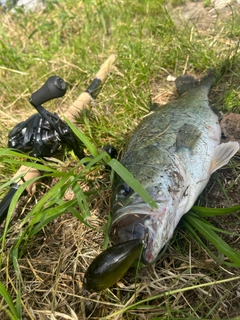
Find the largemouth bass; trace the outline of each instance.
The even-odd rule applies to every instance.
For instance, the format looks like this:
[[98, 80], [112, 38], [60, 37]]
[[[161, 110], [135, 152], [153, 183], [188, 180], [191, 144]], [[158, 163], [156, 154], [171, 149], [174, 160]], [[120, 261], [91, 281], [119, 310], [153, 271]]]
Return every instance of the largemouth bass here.
[[112, 220], [110, 228], [110, 237], [116, 243], [137, 239], [146, 239], [146, 246], [142, 255], [142, 261], [146, 264], [150, 264], [155, 261], [160, 251], [171, 238], [180, 218], [191, 209], [196, 200], [207, 184], [212, 173], [226, 164], [239, 149], [239, 142], [230, 142], [220, 144], [221, 132], [218, 115], [211, 108], [208, 101], [208, 95], [213, 79], [213, 72], [199, 80], [195, 80], [191, 75], [181, 76], [176, 79], [177, 90], [182, 95], [179, 99], [157, 108], [144, 117], [136, 129], [127, 146], [121, 162], [146, 189], [158, 205], [158, 209], [152, 209], [127, 185], [117, 176], [114, 185], [112, 212]]
[[[220, 144], [221, 132], [218, 115], [211, 108], [208, 101], [208, 95], [213, 79], [213, 73], [209, 73], [203, 78], [196, 81], [194, 77], [187, 75], [176, 78], [176, 86], [181, 98], [162, 106], [158, 107], [147, 115], [143, 119], [137, 127], [126, 147], [121, 163], [125, 166], [150, 194], [157, 204], [158, 208], [154, 210], [144, 202], [141, 197], [128, 186], [120, 177], [116, 175], [113, 187], [113, 194], [111, 216], [111, 223], [109, 231], [110, 238], [116, 245], [105, 251], [103, 264], [107, 267], [100, 271], [106, 275], [109, 267], [109, 285], [119, 280], [118, 273], [114, 272], [119, 264], [124, 265], [123, 259], [118, 259], [119, 251], [119, 244], [126, 243], [125, 248], [131, 248], [131, 254], [134, 261], [133, 247], [130, 241], [142, 240], [144, 244], [141, 251], [140, 244], [136, 249], [144, 264], [153, 264], [161, 250], [170, 239], [181, 217], [189, 211], [207, 184], [212, 173], [226, 164], [239, 149], [239, 143], [232, 141]], [[93, 270], [98, 270], [95, 266], [100, 261], [96, 259], [97, 263], [93, 261], [87, 272], [84, 280], [86, 288], [97, 291], [107, 287], [107, 281], [103, 286], [101, 282], [101, 275]], [[124, 259], [129, 262], [128, 253]]]

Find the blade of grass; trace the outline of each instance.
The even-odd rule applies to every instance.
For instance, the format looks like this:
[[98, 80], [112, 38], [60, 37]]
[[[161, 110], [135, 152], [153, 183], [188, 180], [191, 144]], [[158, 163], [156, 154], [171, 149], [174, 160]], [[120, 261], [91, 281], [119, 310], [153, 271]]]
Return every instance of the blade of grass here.
[[109, 241], [108, 231], [110, 226], [111, 220], [111, 216], [109, 212], [108, 217], [108, 219], [104, 227], [104, 239], [103, 248], [104, 250], [107, 249], [107, 248]]
[[88, 204], [86, 197], [83, 192], [79, 185], [78, 184], [76, 180], [73, 183], [72, 188], [76, 197], [77, 202], [78, 204], [84, 220], [88, 217], [92, 216], [91, 215]]
[[179, 293], [183, 293], [187, 291], [194, 290], [198, 288], [206, 287], [215, 285], [232, 281], [240, 280], [240, 276], [236, 276], [238, 277], [233, 277], [228, 279], [224, 279], [216, 281], [213, 281], [196, 285], [192, 285], [188, 287], [178, 289], [174, 290], [170, 290], [157, 295], [155, 295], [137, 302], [133, 304], [123, 308], [117, 311], [112, 313], [107, 316], [102, 318], [102, 320], [112, 319], [117, 316], [121, 314], [123, 314], [127, 311], [132, 309], [144, 307], [144, 304], [163, 297], [168, 296], [174, 295]]
[[80, 139], [89, 151], [93, 157], [97, 157], [99, 153], [98, 152], [95, 147], [86, 136], [86, 135], [81, 132], [75, 125], [68, 120], [69, 119], [64, 118], [64, 119], [72, 130], [76, 136]]
[[156, 203], [149, 194], [139, 182], [134, 177], [120, 162], [115, 159], [111, 159], [108, 163], [109, 166], [126, 182], [134, 191], [138, 193], [145, 202], [152, 208], [158, 208], [157, 204]]
[[[156, 203], [149, 194], [133, 176], [120, 162], [115, 159], [111, 159], [110, 161], [106, 161], [109, 166], [115, 171], [116, 171], [119, 176], [135, 191], [136, 191], [149, 206], [153, 208], [158, 208], [157, 204]], [[65, 119], [68, 124], [75, 134], [84, 144], [90, 152], [95, 158], [92, 160], [94, 161], [89, 164], [89, 166], [93, 165], [94, 162], [98, 162], [98, 158], [99, 154], [95, 148], [86, 136], [75, 127], [71, 122], [66, 119]], [[104, 159], [105, 154], [107, 158], [110, 159], [109, 155], [107, 153], [103, 153], [99, 156], [104, 160]]]
[[183, 224], [190, 233], [195, 240], [196, 241], [199, 243], [202, 248], [204, 248], [215, 261], [217, 260], [217, 256], [212, 252], [202, 240], [199, 236], [196, 231], [192, 226], [192, 225], [188, 223], [187, 219], [185, 219], [186, 214], [182, 219]]
[[224, 215], [240, 210], [240, 205], [235, 205], [237, 206], [232, 206], [228, 208], [208, 208], [197, 206], [193, 206], [191, 210], [197, 212], [200, 217], [208, 217]]
[[18, 281], [17, 286], [16, 306], [16, 309], [20, 319], [21, 317], [22, 319], [22, 313], [21, 296], [21, 287], [22, 279], [20, 270], [18, 262], [18, 248], [13, 248], [11, 251], [11, 255], [15, 272]]
[[31, 221], [29, 225], [29, 229], [34, 225], [36, 225], [32, 230], [28, 230], [28, 237], [30, 238], [32, 237], [39, 232], [42, 228], [55, 219], [61, 215], [67, 212], [69, 208], [76, 205], [76, 201], [75, 199], [67, 202], [63, 202], [62, 204], [57, 206], [53, 208], [48, 208], [45, 210], [37, 214], [36, 219], [34, 216], [34, 220]]
[[191, 210], [185, 215], [190, 215], [195, 217], [200, 218], [200, 219], [205, 225], [206, 226], [210, 227], [213, 230], [220, 233], [231, 235], [239, 236], [239, 234], [234, 232], [230, 232], [216, 227], [209, 221], [200, 216], [196, 213]]
[[[1, 238], [1, 246], [3, 252], [4, 250], [5, 242], [8, 230], [9, 222], [10, 224], [11, 217], [18, 202], [21, 195], [28, 185], [32, 185], [31, 184], [39, 179], [39, 177], [35, 177], [27, 181], [21, 185], [20, 186], [14, 195], [12, 200], [9, 206], [8, 213], [6, 218], [4, 232], [2, 237]], [[2, 259], [2, 255], [0, 255], [0, 265], [1, 267]]]
[[23, 165], [30, 168], [34, 168], [40, 171], [52, 172], [56, 172], [57, 170], [45, 165], [38, 163], [34, 162], [30, 162], [20, 161], [16, 159], [6, 159], [1, 161], [3, 162], [1, 163], [8, 163], [15, 164], [20, 167], [22, 165]]
[[190, 214], [186, 214], [185, 218], [196, 230], [204, 236], [206, 240], [213, 244], [219, 252], [221, 252], [226, 256], [233, 262], [234, 262], [237, 267], [240, 267], [240, 253], [235, 250], [232, 248], [213, 231], [213, 227], [209, 222], [205, 223], [203, 219], [200, 218], [195, 215]]
[[[15, 320], [20, 318], [17, 311], [16, 307], [15, 307], [12, 299], [8, 292], [2, 283], [0, 281], [0, 294], [6, 302], [8, 306], [11, 311], [11, 312], [8, 310], [9, 311], [5, 310], [11, 318], [11, 319]], [[6, 309], [5, 307], [4, 309]]]
[[88, 223], [80, 214], [74, 207], [69, 207], [68, 210], [70, 212], [80, 221], [86, 225], [88, 227], [92, 229], [96, 229], [94, 227], [89, 224]]

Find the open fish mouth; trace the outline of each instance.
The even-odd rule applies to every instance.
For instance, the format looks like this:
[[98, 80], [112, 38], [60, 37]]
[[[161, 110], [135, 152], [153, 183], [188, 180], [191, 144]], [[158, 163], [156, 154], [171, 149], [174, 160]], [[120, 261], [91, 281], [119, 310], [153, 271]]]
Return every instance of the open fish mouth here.
[[143, 240], [145, 244], [145, 248], [142, 254], [142, 259], [143, 263], [148, 264], [153, 262], [153, 257], [151, 256], [151, 252], [152, 244], [154, 240], [157, 230], [152, 222], [152, 217], [160, 214], [158, 209], [152, 209], [146, 204], [140, 204], [127, 206], [118, 210], [114, 215], [115, 219], [113, 219], [109, 231], [110, 229], [109, 235], [112, 241], [117, 244], [118, 243], [124, 242], [132, 240], [139, 239]]
[[144, 240], [146, 237], [146, 229], [145, 224], [146, 220], [148, 220], [155, 209], [151, 209], [148, 205], [144, 204], [139, 204], [135, 205], [132, 205], [124, 207], [118, 210], [113, 216], [110, 228], [109, 234], [112, 240], [116, 243], [123, 242], [135, 239], [140, 239]]
[[149, 216], [144, 214], [137, 214], [131, 213], [131, 214], [124, 216], [120, 219], [114, 223], [112, 224], [111, 229], [110, 236], [112, 240], [116, 243], [118, 243], [132, 240], [136, 239], [140, 239], [144, 240], [146, 237], [147, 230], [146, 229], [144, 223], [148, 218], [149, 220]]

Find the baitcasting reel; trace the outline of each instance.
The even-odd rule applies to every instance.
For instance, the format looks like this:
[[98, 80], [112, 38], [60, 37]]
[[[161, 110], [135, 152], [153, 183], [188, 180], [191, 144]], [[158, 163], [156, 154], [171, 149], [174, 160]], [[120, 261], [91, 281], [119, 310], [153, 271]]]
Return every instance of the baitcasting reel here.
[[[10, 132], [8, 138], [8, 147], [16, 149], [25, 153], [29, 153], [29, 155], [38, 158], [50, 157], [58, 151], [63, 144], [72, 150], [79, 159], [84, 158], [83, 146], [81, 142], [66, 123], [60, 119], [56, 113], [53, 114], [40, 105], [52, 99], [62, 97], [66, 92], [66, 84], [63, 79], [57, 76], [51, 76], [42, 87], [31, 95], [30, 102], [39, 113], [33, 115], [26, 120], [16, 125]], [[9, 191], [2, 200], [0, 204], [0, 224], [3, 222], [7, 215], [9, 206], [14, 195], [19, 187], [20, 183], [13, 183]], [[97, 97], [101, 82], [100, 78], [95, 78], [86, 91], [93, 100]], [[117, 152], [114, 147], [108, 145], [102, 148], [113, 158], [117, 158]]]
[[30, 102], [39, 113], [33, 115], [26, 120], [16, 125], [10, 132], [8, 138], [8, 147], [16, 149], [25, 152], [23, 153], [30, 152], [30, 156], [41, 158], [46, 157], [50, 157], [59, 149], [61, 145], [65, 145], [73, 150], [78, 158], [83, 158], [83, 149], [80, 145], [80, 141], [75, 135], [67, 124], [61, 120], [56, 113], [53, 114], [45, 109], [41, 104], [46, 102], [52, 99], [62, 97], [66, 92], [66, 84], [63, 79], [57, 76], [51, 76], [42, 87], [31, 95]]

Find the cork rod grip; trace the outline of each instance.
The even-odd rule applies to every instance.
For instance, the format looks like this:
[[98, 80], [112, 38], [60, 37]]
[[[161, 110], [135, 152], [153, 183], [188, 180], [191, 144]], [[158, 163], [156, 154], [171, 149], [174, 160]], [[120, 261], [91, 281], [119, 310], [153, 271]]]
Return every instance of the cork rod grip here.
[[[91, 95], [87, 92], [82, 92], [79, 96], [73, 103], [69, 108], [67, 112], [65, 112], [64, 116], [72, 122], [74, 122], [76, 116], [82, 109], [86, 107], [91, 103], [92, 99]], [[116, 58], [115, 54], [111, 54], [108, 58], [101, 66], [94, 79], [98, 79], [102, 82], [104, 82]]]
[[[12, 178], [12, 180], [14, 180], [21, 175], [24, 174], [22, 178], [16, 182], [18, 183], [16, 184], [20, 185], [24, 183], [24, 182], [36, 177], [40, 176], [40, 172], [37, 169], [29, 167], [22, 165], [16, 173]], [[26, 188], [26, 189], [30, 195], [34, 194], [35, 190], [35, 186], [34, 183], [30, 185]]]

